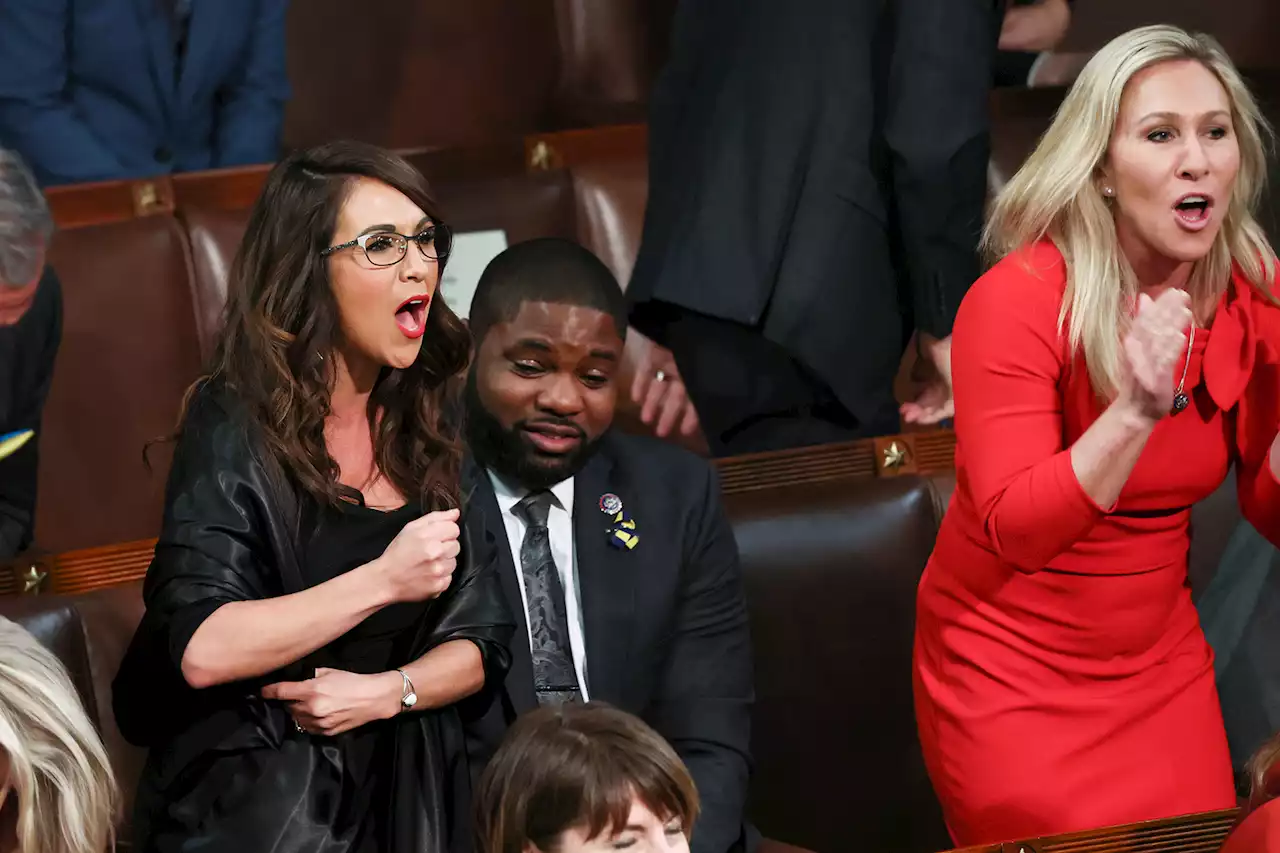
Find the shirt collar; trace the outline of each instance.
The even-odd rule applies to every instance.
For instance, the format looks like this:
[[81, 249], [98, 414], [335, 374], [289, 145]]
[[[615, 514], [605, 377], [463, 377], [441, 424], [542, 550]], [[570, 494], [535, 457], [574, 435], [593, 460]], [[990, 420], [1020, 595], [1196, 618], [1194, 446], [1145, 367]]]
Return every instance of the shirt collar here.
[[[508, 480], [500, 476], [492, 470], [486, 468], [485, 471], [493, 487], [500, 511], [508, 514], [519, 501], [529, 494], [531, 490]], [[572, 517], [574, 497], [574, 478], [570, 477], [550, 487], [550, 491], [555, 499], [555, 503]]]

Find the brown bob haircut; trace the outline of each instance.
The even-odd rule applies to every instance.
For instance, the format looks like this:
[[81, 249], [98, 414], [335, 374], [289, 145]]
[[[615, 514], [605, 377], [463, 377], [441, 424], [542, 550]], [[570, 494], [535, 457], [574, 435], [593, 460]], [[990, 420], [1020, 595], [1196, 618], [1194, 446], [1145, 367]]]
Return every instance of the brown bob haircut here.
[[516, 721], [484, 773], [477, 794], [477, 853], [522, 853], [530, 843], [544, 853], [556, 853], [561, 835], [573, 827], [584, 827], [589, 838], [625, 827], [636, 797], [662, 819], [679, 818], [687, 836], [698, 813], [698, 794], [687, 770], [668, 742], [638, 718], [600, 702], [535, 709]]

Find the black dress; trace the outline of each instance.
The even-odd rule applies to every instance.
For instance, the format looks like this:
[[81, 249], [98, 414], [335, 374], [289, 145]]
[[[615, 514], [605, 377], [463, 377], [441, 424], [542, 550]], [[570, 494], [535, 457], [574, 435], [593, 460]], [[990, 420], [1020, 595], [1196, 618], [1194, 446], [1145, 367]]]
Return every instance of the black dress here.
[[150, 747], [136, 799], [133, 844], [140, 853], [369, 853], [452, 853], [470, 848], [470, 785], [460, 724], [455, 707], [404, 714], [331, 738], [299, 733], [283, 704], [260, 698], [263, 684], [306, 679], [320, 666], [371, 674], [403, 666], [444, 642], [467, 638], [481, 648], [488, 685], [500, 685], [510, 659], [506, 647], [514, 628], [494, 568], [492, 541], [479, 550], [466, 537], [450, 589], [429, 603], [391, 605], [293, 666], [257, 679], [196, 691], [187, 686], [179, 668], [187, 643], [203, 620], [224, 603], [273, 597], [324, 582], [377, 556], [419, 509], [411, 506], [386, 514], [357, 505], [319, 510], [300, 504], [277, 470], [264, 460], [234, 399], [206, 388], [194, 398], [173, 462], [163, 530], [144, 587], [146, 611], [114, 684], [114, 706], [121, 732], [133, 743]]

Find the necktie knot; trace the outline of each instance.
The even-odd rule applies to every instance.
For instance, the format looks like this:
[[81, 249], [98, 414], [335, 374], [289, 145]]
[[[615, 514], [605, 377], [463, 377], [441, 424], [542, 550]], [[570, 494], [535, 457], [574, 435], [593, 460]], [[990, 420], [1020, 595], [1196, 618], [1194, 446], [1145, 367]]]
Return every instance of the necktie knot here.
[[518, 502], [515, 507], [517, 514], [531, 526], [545, 528], [548, 522], [549, 510], [554, 496], [549, 491], [543, 490], [529, 494]]

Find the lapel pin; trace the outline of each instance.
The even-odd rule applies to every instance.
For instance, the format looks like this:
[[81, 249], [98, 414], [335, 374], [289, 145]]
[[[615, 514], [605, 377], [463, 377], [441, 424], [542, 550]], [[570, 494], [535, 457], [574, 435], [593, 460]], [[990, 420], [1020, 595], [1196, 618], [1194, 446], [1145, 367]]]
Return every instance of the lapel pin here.
[[601, 496], [599, 504], [601, 511], [611, 517], [611, 524], [606, 530], [606, 535], [610, 546], [618, 549], [633, 550], [639, 541], [635, 522], [623, 510], [623, 501], [616, 495], [609, 492]]

